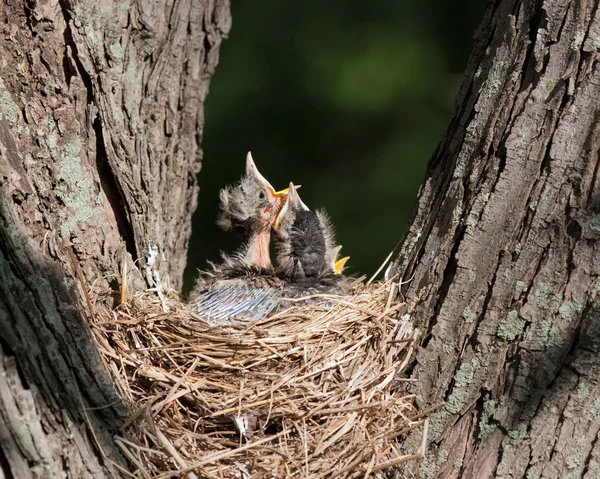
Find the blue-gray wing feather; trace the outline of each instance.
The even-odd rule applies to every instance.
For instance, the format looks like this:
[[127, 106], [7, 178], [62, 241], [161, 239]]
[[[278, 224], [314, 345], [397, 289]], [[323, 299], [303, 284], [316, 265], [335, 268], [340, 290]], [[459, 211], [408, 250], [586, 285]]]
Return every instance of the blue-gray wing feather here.
[[190, 304], [191, 309], [197, 314], [202, 316], [212, 323], [221, 325], [239, 321], [257, 321], [264, 318], [275, 309], [281, 296], [278, 289], [268, 284], [250, 283], [238, 279], [218, 281], [212, 284], [209, 289], [196, 297]]

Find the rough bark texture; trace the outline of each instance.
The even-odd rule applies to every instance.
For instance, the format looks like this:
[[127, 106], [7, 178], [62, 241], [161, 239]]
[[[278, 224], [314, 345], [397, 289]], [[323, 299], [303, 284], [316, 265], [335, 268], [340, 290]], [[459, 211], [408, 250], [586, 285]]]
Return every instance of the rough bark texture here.
[[[117, 278], [122, 262], [145, 261], [150, 247], [159, 252], [161, 274], [176, 287], [180, 286], [198, 190], [195, 178], [201, 163], [200, 141], [203, 122], [203, 102], [218, 58], [219, 44], [230, 28], [229, 0], [180, 0], [140, 1], [4, 0], [0, 5], [0, 247], [0, 469], [9, 477], [59, 477], [58, 471], [74, 478], [111, 476], [115, 471], [96, 449], [96, 441], [114, 461], [121, 461], [109, 435], [127, 412], [102, 365], [76, 304], [86, 293], [82, 285], [105, 290], [118, 285]], [[129, 267], [131, 279], [141, 281], [141, 275]], [[96, 431], [93, 440], [86, 423]]]
[[476, 37], [476, 44], [457, 103], [456, 114], [432, 160], [418, 200], [417, 212], [392, 271], [411, 281], [403, 290], [409, 300], [418, 300], [417, 320], [425, 335], [411, 375], [417, 379], [415, 390], [422, 405], [446, 402], [445, 408], [433, 415], [428, 455], [420, 464], [407, 467], [422, 478], [595, 478], [600, 477], [600, 307], [600, 180], [598, 176], [598, 153], [600, 146], [600, 13], [597, 2], [552, 0], [526, 1], [498, 0], [491, 3]]

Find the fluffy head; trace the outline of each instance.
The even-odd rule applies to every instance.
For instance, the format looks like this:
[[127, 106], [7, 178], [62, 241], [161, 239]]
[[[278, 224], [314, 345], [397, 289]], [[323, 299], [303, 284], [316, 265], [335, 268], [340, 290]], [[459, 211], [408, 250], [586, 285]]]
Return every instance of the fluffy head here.
[[304, 278], [320, 276], [329, 269], [327, 263], [328, 258], [327, 249], [331, 239], [326, 236], [321, 216], [317, 213], [309, 210], [307, 206], [302, 202], [293, 184], [290, 184], [289, 194], [274, 225], [275, 233], [275, 243], [277, 252], [278, 272], [283, 276], [294, 281]]
[[326, 246], [326, 262], [330, 269], [332, 271], [336, 274], [342, 274], [346, 263], [350, 257], [345, 257], [338, 260], [338, 256], [342, 248], [341, 244], [336, 246], [334, 230], [330, 219], [326, 213], [322, 211], [317, 211], [317, 215], [322, 228]]
[[[275, 236], [275, 244], [277, 252], [278, 273], [285, 278], [299, 285], [306, 285], [306, 279], [325, 290], [330, 289], [327, 285], [329, 276], [335, 276], [339, 278], [343, 272], [345, 263], [349, 258], [337, 259], [342, 246], [336, 246], [332, 223], [324, 211], [312, 212], [301, 200], [294, 185], [290, 183], [289, 193], [274, 224]], [[332, 278], [333, 283], [340, 283]]]
[[258, 170], [249, 152], [246, 161], [246, 175], [235, 186], [223, 188], [220, 193], [220, 212], [217, 223], [220, 227], [226, 230], [235, 230], [244, 240], [248, 240], [252, 235], [269, 229], [275, 221], [283, 203], [287, 190], [278, 193]]

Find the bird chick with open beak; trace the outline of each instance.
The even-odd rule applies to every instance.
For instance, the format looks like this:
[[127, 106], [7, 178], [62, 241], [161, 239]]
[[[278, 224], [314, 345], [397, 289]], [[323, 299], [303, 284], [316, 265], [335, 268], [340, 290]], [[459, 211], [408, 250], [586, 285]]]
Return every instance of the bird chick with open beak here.
[[288, 283], [290, 288], [295, 294], [315, 292], [338, 294], [345, 294], [347, 290], [347, 281], [341, 273], [348, 258], [344, 258], [338, 261], [337, 256], [342, 246], [335, 246], [332, 226], [327, 216], [322, 212], [311, 211], [302, 201], [294, 185], [290, 182], [289, 193], [273, 227], [275, 231], [274, 241], [277, 253], [277, 274]]
[[249, 265], [267, 269], [272, 268], [269, 249], [270, 245], [270, 230], [282, 207], [284, 200], [288, 193], [288, 189], [277, 192], [258, 170], [250, 152], [248, 152], [246, 160], [246, 174], [236, 186], [223, 188], [220, 193], [221, 211], [216, 223], [224, 229], [236, 231], [242, 240], [243, 246], [237, 257]]
[[275, 275], [270, 256], [270, 230], [280, 211], [288, 191], [287, 189], [277, 192], [258, 170], [250, 152], [247, 154], [245, 175], [236, 186], [224, 188], [220, 193], [220, 214], [217, 222], [223, 229], [236, 231], [242, 240], [242, 247], [234, 255], [223, 255], [223, 264], [213, 266], [213, 270], [200, 279], [191, 295], [192, 299], [190, 305], [193, 311], [206, 317], [214, 323], [223, 324], [235, 319], [248, 321], [261, 319], [274, 309], [280, 296], [281, 283]]

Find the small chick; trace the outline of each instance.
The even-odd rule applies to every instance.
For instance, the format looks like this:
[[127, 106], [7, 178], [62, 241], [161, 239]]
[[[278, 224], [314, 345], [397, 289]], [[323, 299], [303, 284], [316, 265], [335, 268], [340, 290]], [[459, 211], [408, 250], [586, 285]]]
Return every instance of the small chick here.
[[193, 311], [206, 317], [214, 323], [223, 324], [236, 320], [252, 321], [262, 319], [274, 309], [280, 297], [281, 281], [276, 277], [270, 258], [270, 230], [281, 208], [288, 189], [277, 192], [258, 170], [249, 152], [246, 159], [246, 173], [239, 183], [232, 187], [228, 187], [220, 191], [221, 211], [217, 222], [223, 229], [236, 231], [242, 240], [242, 247], [231, 256], [224, 255], [222, 264], [213, 266], [213, 271], [205, 274], [209, 278], [200, 278], [193, 293], [190, 305]]
[[275, 235], [274, 241], [277, 252], [278, 275], [288, 283], [288, 292], [283, 291], [285, 295], [304, 295], [313, 293], [346, 294], [348, 287], [346, 279], [340, 274], [348, 257], [337, 262], [337, 256], [342, 246], [335, 246], [333, 231], [330, 221], [324, 213], [311, 211], [301, 200], [294, 185], [290, 183], [289, 193], [277, 218], [274, 225]]
[[287, 193], [288, 189], [277, 192], [258, 170], [249, 151], [246, 160], [246, 174], [236, 186], [223, 188], [220, 193], [221, 209], [217, 222], [219, 226], [225, 230], [234, 230], [242, 240], [243, 246], [236, 256], [248, 265], [255, 266], [259, 268], [272, 268], [269, 249], [270, 243], [270, 230], [280, 211]]

